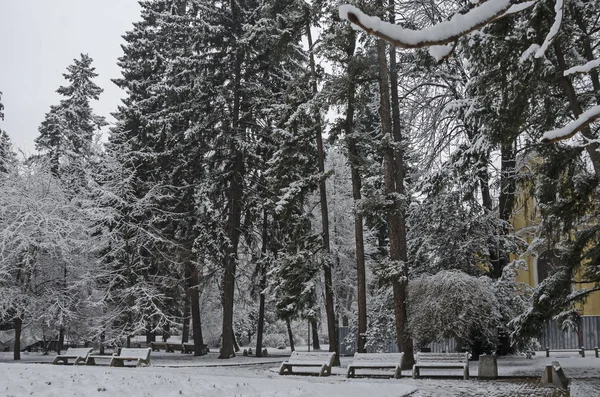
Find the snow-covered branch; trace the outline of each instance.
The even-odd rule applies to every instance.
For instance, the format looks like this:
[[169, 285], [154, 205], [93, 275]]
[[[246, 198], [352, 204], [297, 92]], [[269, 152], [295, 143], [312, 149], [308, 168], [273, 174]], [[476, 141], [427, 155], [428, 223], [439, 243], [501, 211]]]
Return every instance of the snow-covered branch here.
[[368, 33], [389, 41], [395, 46], [405, 48], [418, 48], [437, 45], [443, 45], [453, 42], [471, 32], [480, 28], [493, 21], [505, 16], [519, 12], [532, 6], [537, 0], [526, 2], [512, 0], [488, 0], [464, 14], [456, 14], [450, 20], [442, 22], [433, 26], [419, 30], [405, 29], [398, 25], [382, 21], [380, 18], [367, 15], [354, 6], [344, 5], [339, 8], [340, 19], [348, 20]]
[[583, 129], [596, 120], [600, 118], [600, 105], [597, 105], [584, 112], [575, 120], [571, 122], [564, 127], [549, 131], [543, 134], [542, 138], [542, 142], [547, 143], [555, 142], [566, 139], [571, 137]]
[[562, 23], [563, 15], [563, 9], [564, 5], [563, 0], [556, 0], [555, 7], [555, 19], [553, 24], [542, 45], [536, 53], [535, 58], [543, 57], [548, 47], [554, 40], [559, 30]]
[[564, 76], [567, 76], [580, 73], [589, 73], [592, 69], [599, 68], [600, 68], [600, 59], [596, 59], [585, 63], [585, 64], [572, 67], [564, 71]]

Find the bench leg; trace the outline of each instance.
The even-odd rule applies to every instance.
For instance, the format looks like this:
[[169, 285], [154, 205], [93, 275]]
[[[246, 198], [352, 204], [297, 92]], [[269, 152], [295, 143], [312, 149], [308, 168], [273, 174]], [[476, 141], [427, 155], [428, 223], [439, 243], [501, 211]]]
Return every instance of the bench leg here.
[[347, 369], [347, 372], [346, 377], [349, 378], [353, 378], [355, 375], [355, 371], [354, 369], [350, 364]]
[[85, 365], [91, 366], [95, 366], [96, 365], [95, 360], [94, 358], [90, 357], [88, 357], [85, 362]]
[[397, 366], [395, 370], [394, 377], [396, 379], [402, 378], [401, 377], [401, 366]]
[[323, 365], [320, 370], [319, 373], [319, 377], [324, 376], [324, 375], [327, 371], [327, 366]]
[[469, 368], [468, 363], [467, 363], [464, 370], [464, 374], [463, 376], [464, 380], [469, 380]]
[[420, 374], [419, 373], [419, 368], [416, 364], [414, 365], [413, 366], [413, 373], [412, 375], [413, 379], [417, 379], [418, 378]]
[[291, 374], [291, 368], [288, 368], [286, 364], [282, 363], [279, 370], [279, 375], [284, 375], [286, 370], [287, 368]]

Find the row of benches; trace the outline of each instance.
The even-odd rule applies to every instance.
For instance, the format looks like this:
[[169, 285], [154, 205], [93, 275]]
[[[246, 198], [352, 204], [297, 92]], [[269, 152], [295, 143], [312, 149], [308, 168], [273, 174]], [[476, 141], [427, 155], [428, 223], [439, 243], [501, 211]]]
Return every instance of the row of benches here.
[[96, 365], [96, 359], [110, 359], [109, 366], [119, 367], [123, 367], [126, 362], [135, 361], [136, 367], [143, 365], [150, 366], [150, 358], [151, 348], [122, 348], [120, 352], [111, 356], [101, 355], [91, 355], [93, 348], [68, 348], [65, 354], [56, 356], [52, 364], [64, 363], [62, 364], [69, 364], [69, 360], [75, 360], [71, 363], [75, 365], [83, 364], [88, 365]]
[[[194, 353], [194, 343], [181, 343], [159, 342], [151, 342], [150, 345], [152, 351], [160, 351], [161, 349], [167, 352], [171, 352], [180, 351], [183, 353]], [[208, 345], [204, 344], [202, 347], [202, 354], [205, 354], [209, 352]]]
[[[122, 367], [127, 362], [134, 361], [138, 367], [143, 364], [150, 365], [151, 348], [123, 348], [117, 356], [91, 355], [92, 348], [70, 348], [62, 355], [57, 355], [52, 364], [69, 364], [69, 359], [74, 364], [96, 365], [96, 359], [110, 359], [109, 366]], [[353, 362], [347, 368], [347, 378], [355, 377], [357, 369], [394, 369], [393, 378], [401, 378], [401, 364], [404, 353], [355, 353]], [[319, 376], [330, 375], [335, 358], [335, 352], [311, 352], [305, 353], [293, 352], [288, 361], [283, 362], [279, 370], [280, 375], [293, 373], [293, 367], [316, 368]], [[413, 367], [413, 378], [419, 377], [421, 368], [454, 368], [463, 369], [464, 380], [469, 378], [468, 366], [468, 353], [417, 353], [417, 362]]]
[[[435, 369], [461, 369], [463, 379], [469, 379], [468, 353], [417, 353], [416, 362], [413, 366], [413, 378], [420, 378], [420, 372], [422, 368]], [[348, 365], [347, 372], [347, 378], [356, 376], [356, 369], [392, 369], [394, 378], [401, 378], [401, 364], [404, 353], [355, 353], [353, 361]], [[314, 368], [319, 376], [330, 375], [335, 358], [335, 352], [293, 352], [288, 360], [282, 363], [279, 370], [279, 375], [289, 374], [293, 374], [293, 367]]]

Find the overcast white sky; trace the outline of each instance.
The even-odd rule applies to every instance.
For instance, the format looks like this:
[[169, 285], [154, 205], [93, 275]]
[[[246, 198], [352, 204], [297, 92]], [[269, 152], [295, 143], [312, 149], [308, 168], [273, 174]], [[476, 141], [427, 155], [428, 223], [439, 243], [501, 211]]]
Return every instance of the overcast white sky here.
[[38, 127], [52, 104], [57, 104], [61, 97], [55, 92], [58, 87], [66, 83], [62, 75], [70, 63], [82, 53], [87, 53], [93, 58], [98, 76], [96, 83], [105, 90], [99, 101], [91, 103], [97, 114], [107, 117], [108, 121], [112, 121], [110, 115], [116, 108], [124, 94], [109, 79], [120, 76], [120, 70], [116, 64], [118, 58], [121, 54], [122, 35], [132, 28], [132, 23], [140, 19], [140, 7], [136, 0], [0, 0], [0, 89], [4, 106], [5, 120], [0, 122], [0, 129], [7, 131], [15, 146], [29, 154], [34, 152], [34, 140], [38, 135]]

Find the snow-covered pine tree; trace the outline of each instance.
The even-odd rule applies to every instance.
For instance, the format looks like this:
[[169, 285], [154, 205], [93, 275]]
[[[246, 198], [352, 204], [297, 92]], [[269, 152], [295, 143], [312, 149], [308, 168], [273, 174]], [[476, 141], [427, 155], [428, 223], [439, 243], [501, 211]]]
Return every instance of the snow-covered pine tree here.
[[86, 54], [81, 54], [79, 59], [74, 59], [74, 64], [67, 66], [67, 72], [62, 75], [69, 84], [58, 88], [57, 91], [63, 98], [58, 105], [52, 105], [39, 129], [40, 135], [35, 141], [36, 148], [51, 159], [52, 170], [55, 175], [61, 175], [61, 168], [65, 168], [64, 177], [70, 179], [67, 183], [71, 184], [74, 189], [84, 183], [81, 181], [83, 164], [90, 157], [92, 144], [94, 136], [102, 126], [107, 125], [103, 117], [94, 114], [90, 102], [98, 99], [103, 90], [92, 81], [97, 75], [92, 65], [93, 59]]

